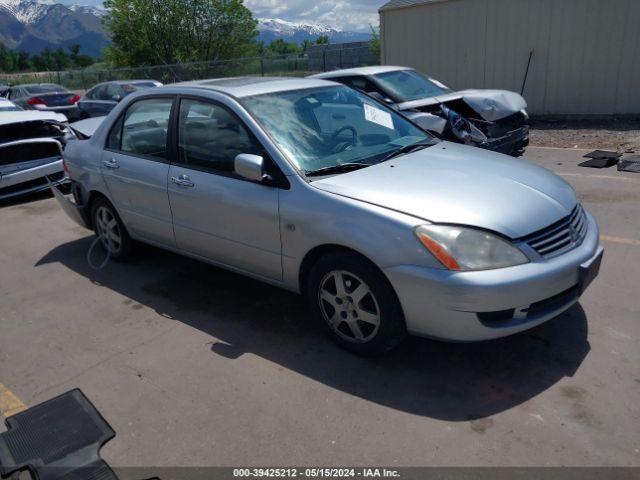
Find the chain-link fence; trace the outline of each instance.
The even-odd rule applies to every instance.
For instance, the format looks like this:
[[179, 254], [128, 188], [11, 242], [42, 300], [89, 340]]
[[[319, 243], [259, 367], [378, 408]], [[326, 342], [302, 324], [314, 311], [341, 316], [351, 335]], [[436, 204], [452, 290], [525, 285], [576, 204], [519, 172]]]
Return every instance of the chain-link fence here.
[[276, 76], [305, 76], [311, 73], [338, 68], [345, 68], [379, 63], [377, 56], [371, 52], [367, 41], [357, 43], [314, 46], [303, 54], [279, 55], [268, 55], [219, 61], [205, 62], [182, 63], [131, 68], [105, 69], [88, 68], [81, 70], [11, 74], [0, 74], [0, 82], [12, 85], [32, 83], [54, 83], [59, 84], [71, 90], [86, 90], [98, 83], [114, 80], [155, 79], [165, 84], [192, 80], [249, 75]]

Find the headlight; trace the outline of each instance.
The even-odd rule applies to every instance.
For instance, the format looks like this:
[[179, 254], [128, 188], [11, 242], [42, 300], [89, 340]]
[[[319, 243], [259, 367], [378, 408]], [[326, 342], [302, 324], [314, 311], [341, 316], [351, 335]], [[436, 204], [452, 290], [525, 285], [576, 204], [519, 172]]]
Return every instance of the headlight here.
[[487, 138], [482, 131], [475, 126], [468, 120], [453, 110], [441, 104], [441, 110], [446, 116], [452, 131], [457, 138], [466, 144], [476, 144], [480, 145], [486, 142]]
[[529, 120], [529, 116], [527, 110], [525, 109], [521, 109], [520, 112], [524, 117], [525, 120]]
[[494, 269], [523, 264], [530, 260], [518, 249], [506, 241], [495, 235], [484, 231], [466, 227], [437, 225], [424, 225], [416, 228], [415, 233], [421, 242], [444, 266], [451, 270], [483, 270]]

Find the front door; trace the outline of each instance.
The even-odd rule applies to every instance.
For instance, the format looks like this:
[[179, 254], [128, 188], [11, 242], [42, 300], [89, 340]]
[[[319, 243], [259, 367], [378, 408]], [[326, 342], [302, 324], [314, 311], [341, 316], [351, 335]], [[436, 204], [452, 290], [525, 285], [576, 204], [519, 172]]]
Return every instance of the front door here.
[[227, 266], [274, 280], [282, 280], [281, 245], [278, 210], [279, 190], [274, 187], [242, 179], [234, 174], [234, 158], [241, 153], [264, 155], [261, 146], [240, 119], [225, 106], [207, 101], [184, 98], [180, 101], [178, 120], [177, 142], [178, 150], [176, 163], [170, 166], [168, 188], [176, 241], [179, 249]]
[[129, 232], [139, 238], [170, 247], [175, 247], [171, 213], [167, 190], [167, 178], [169, 171], [169, 163], [167, 155], [168, 132], [172, 107], [174, 101], [174, 97], [153, 97], [139, 100], [130, 105], [111, 130], [102, 159], [101, 170], [113, 201]]

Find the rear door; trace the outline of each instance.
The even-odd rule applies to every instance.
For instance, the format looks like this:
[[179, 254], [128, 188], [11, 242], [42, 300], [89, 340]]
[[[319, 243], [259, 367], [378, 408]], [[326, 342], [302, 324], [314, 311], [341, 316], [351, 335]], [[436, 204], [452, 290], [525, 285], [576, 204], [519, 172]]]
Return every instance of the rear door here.
[[175, 244], [167, 190], [168, 161], [170, 120], [175, 100], [174, 96], [154, 96], [137, 100], [128, 107], [111, 129], [102, 159], [101, 169], [113, 201], [127, 228], [134, 236], [150, 242], [174, 248]]
[[[208, 100], [192, 98], [182, 98], [180, 102], [176, 136], [178, 153], [175, 164], [171, 165], [169, 175], [169, 196], [177, 245], [180, 249], [218, 263], [273, 280], [282, 280], [281, 247], [278, 207], [279, 195], [278, 187], [260, 183], [251, 182], [237, 176], [234, 172], [234, 158], [241, 153], [261, 155], [268, 161], [266, 153], [243, 121], [226, 106]], [[276, 168], [273, 163], [269, 168]]]

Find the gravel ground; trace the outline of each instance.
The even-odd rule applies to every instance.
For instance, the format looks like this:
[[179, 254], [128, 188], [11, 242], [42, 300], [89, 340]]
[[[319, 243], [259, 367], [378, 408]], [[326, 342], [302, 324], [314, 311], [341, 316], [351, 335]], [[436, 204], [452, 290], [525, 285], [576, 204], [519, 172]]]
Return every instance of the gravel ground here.
[[548, 120], [536, 119], [532, 120], [531, 133], [531, 145], [536, 146], [567, 148], [587, 148], [613, 150], [623, 153], [640, 152], [640, 118], [630, 119], [612, 118], [610, 119], [586, 120]]

